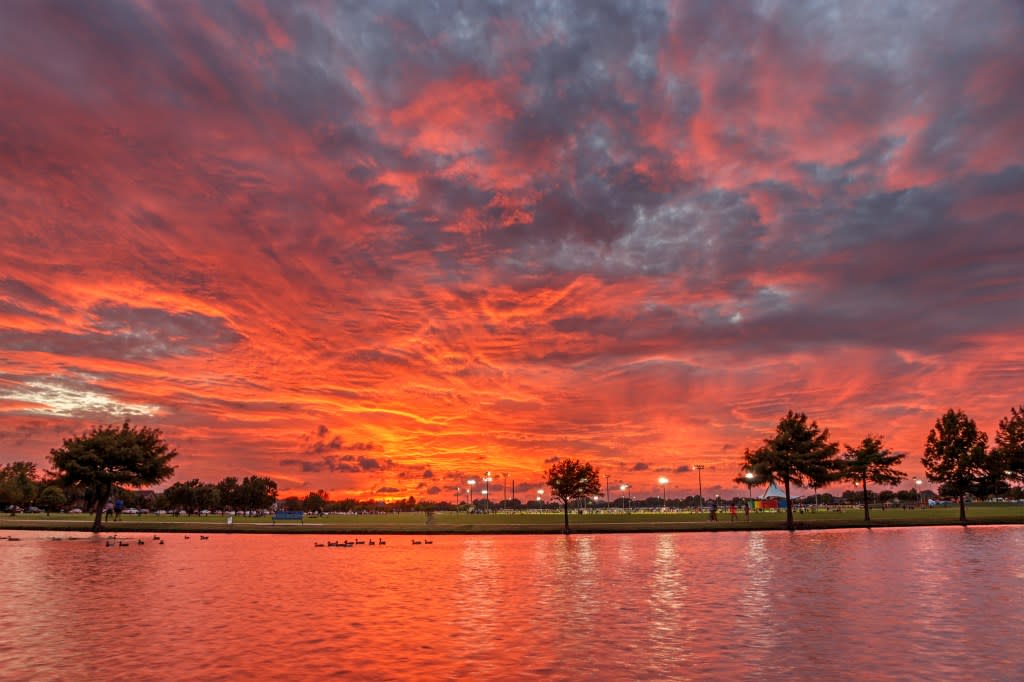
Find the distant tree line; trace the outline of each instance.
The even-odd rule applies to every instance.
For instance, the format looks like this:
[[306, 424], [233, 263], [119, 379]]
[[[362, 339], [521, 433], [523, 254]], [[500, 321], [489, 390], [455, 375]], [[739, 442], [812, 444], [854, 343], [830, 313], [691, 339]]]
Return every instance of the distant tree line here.
[[[102, 512], [112, 497], [131, 507], [194, 513], [201, 510], [260, 511], [274, 506], [311, 513], [364, 513], [388, 511], [475, 510], [562, 508], [568, 532], [570, 507], [629, 506], [638, 507], [695, 506], [702, 501], [694, 496], [669, 501], [657, 497], [600, 501], [600, 472], [594, 465], [570, 459], [558, 459], [544, 473], [553, 502], [479, 499], [469, 503], [419, 500], [412, 497], [392, 501], [332, 500], [324, 489], [278, 501], [278, 484], [265, 476], [227, 477], [215, 484], [194, 479], [176, 482], [159, 495], [138, 489], [170, 478], [176, 468], [170, 464], [177, 455], [157, 429], [133, 426], [127, 421], [121, 425], [98, 426], [79, 436], [64, 439], [62, 446], [49, 452], [54, 471], [40, 472], [34, 462], [16, 461], [0, 467], [0, 509], [37, 507], [48, 512], [80, 506], [95, 512], [94, 531], [101, 528]], [[907, 475], [898, 469], [905, 456], [888, 449], [880, 436], [871, 435], [841, 450], [828, 431], [802, 413], [790, 411], [756, 450], [745, 450], [742, 468], [734, 482], [748, 485], [773, 483], [782, 487], [787, 504], [787, 526], [793, 529], [793, 486], [819, 489], [841, 482], [855, 483], [860, 489], [845, 491], [839, 501], [863, 504], [865, 521], [870, 521], [870, 503], [894, 501], [909, 502], [934, 495], [933, 491], [912, 490], [871, 492], [868, 485], [898, 485]], [[938, 484], [938, 495], [958, 500], [962, 524], [967, 522], [965, 502], [971, 497], [981, 499], [1022, 494], [1013, 484], [1024, 484], [1024, 404], [1001, 420], [990, 448], [988, 437], [963, 411], [951, 409], [939, 417], [927, 436], [921, 461], [929, 481]], [[814, 497], [826, 505], [836, 502], [835, 496], [825, 493]]]

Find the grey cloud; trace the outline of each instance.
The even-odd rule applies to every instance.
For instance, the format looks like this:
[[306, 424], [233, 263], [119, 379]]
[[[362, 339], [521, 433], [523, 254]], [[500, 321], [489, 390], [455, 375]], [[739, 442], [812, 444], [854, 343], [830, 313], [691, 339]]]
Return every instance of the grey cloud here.
[[74, 357], [95, 357], [136, 360], [199, 354], [238, 343], [242, 338], [223, 318], [211, 317], [197, 312], [173, 313], [151, 308], [133, 308], [126, 306], [104, 305], [91, 310], [92, 326], [78, 333], [60, 331], [32, 332], [12, 329], [0, 330], [0, 347], [12, 350], [34, 350]]

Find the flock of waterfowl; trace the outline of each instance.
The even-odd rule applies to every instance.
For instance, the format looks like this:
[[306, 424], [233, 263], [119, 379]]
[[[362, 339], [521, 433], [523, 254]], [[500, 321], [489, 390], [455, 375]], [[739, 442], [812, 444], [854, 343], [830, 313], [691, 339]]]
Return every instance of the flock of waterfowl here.
[[[368, 541], [360, 540], [326, 541], [326, 543], [318, 542], [314, 541], [314, 547], [353, 547], [357, 545], [380, 546], [386, 545], [386, 541], [379, 537], [376, 543], [372, 538]], [[420, 545], [424, 544], [429, 545], [433, 544], [432, 540], [413, 540], [411, 541], [413, 545]]]
[[[388, 543], [382, 538], [378, 538], [375, 542], [372, 538], [368, 541], [362, 540], [351, 540], [319, 542], [314, 542], [314, 547], [353, 547], [357, 545], [384, 546]], [[105, 538], [105, 547], [126, 547], [133, 544], [140, 545], [146, 544], [142, 538], [135, 538], [134, 542], [130, 539], [120, 538], [115, 534]], [[411, 539], [411, 545], [432, 545], [434, 541], [427, 539], [421, 540]], [[155, 534], [151, 541], [157, 544], [163, 545], [165, 541]], [[7, 536], [0, 540], [19, 541], [23, 538], [12, 536]], [[49, 541], [60, 541], [65, 538], [50, 536]], [[210, 540], [209, 536], [200, 535], [199, 540]], [[183, 540], [190, 540], [192, 536], [184, 535]], [[83, 538], [68, 537], [67, 540], [77, 540]]]

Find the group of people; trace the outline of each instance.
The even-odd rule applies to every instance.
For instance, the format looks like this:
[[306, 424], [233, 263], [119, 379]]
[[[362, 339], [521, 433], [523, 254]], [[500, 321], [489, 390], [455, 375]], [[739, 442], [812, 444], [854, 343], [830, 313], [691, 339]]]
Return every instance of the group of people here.
[[105, 520], [109, 521], [112, 519], [119, 522], [122, 510], [124, 509], [124, 503], [122, 499], [117, 499], [112, 504], [108, 504], [105, 509]]
[[[717, 498], [710, 503], [710, 515], [709, 520], [714, 521], [718, 521], [718, 511], [721, 501]], [[729, 504], [728, 512], [730, 516], [730, 520], [734, 521], [738, 520], [737, 506], [734, 502]], [[746, 521], [749, 521], [750, 508], [748, 503], [744, 503], [742, 506]]]

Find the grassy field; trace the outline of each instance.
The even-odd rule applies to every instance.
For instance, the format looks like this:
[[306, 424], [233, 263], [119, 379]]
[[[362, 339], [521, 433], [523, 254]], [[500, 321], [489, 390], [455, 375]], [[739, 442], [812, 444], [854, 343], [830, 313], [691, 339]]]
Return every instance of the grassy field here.
[[[226, 517], [214, 515], [203, 517], [177, 517], [152, 515], [123, 516], [121, 521], [104, 523], [105, 530], [127, 532], [139, 531], [184, 532], [369, 534], [520, 533], [556, 533], [562, 531], [563, 519], [562, 513], [510, 513], [478, 514], [440, 512], [430, 515], [420, 512], [404, 512], [396, 514], [307, 517], [302, 524], [292, 521], [273, 523], [269, 517], [235, 517], [229, 526]], [[719, 522], [708, 521], [708, 515], [683, 512], [569, 514], [572, 531], [584, 533], [619, 532], [659, 532], [781, 530], [785, 528], [785, 514], [780, 512], [755, 512], [747, 522], [741, 512], [733, 522], [727, 512], [719, 514]], [[954, 507], [872, 510], [872, 527], [958, 524], [958, 509]], [[16, 516], [0, 516], [0, 529], [89, 530], [92, 519], [88, 514], [20, 514]], [[799, 529], [864, 527], [863, 509], [845, 509], [841, 511], [819, 511], [794, 514]], [[973, 524], [1024, 524], [1024, 504], [975, 504], [968, 507], [968, 523]]]

